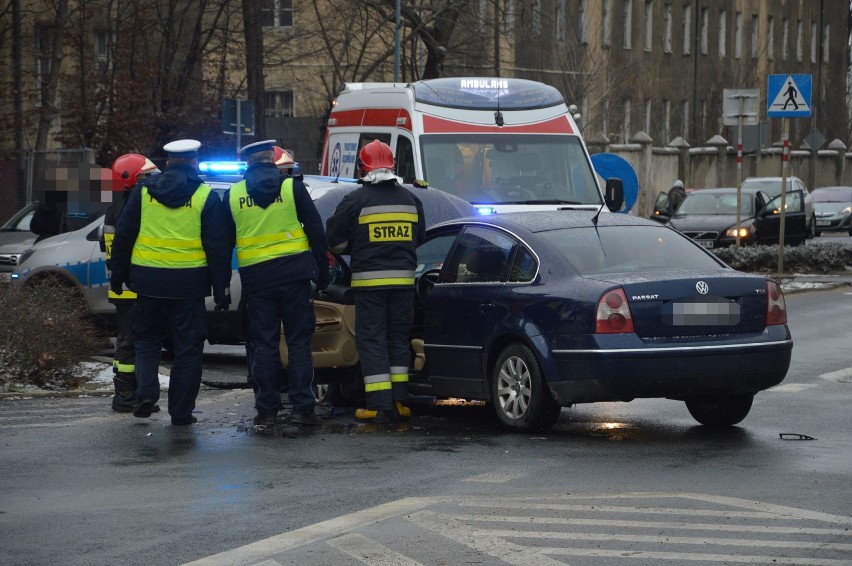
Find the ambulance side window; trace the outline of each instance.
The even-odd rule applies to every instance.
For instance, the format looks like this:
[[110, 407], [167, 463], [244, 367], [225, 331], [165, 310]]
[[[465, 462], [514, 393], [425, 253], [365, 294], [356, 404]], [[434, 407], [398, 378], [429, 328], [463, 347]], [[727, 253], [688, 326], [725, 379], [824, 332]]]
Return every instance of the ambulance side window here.
[[390, 146], [391, 138], [391, 134], [379, 133], [365, 133], [360, 135], [358, 149], [359, 152], [366, 145], [374, 140], [378, 140]]
[[397, 138], [397, 145], [395, 154], [396, 168], [396, 174], [403, 179], [403, 183], [412, 183], [416, 178], [413, 149], [411, 141], [406, 137], [399, 135]]

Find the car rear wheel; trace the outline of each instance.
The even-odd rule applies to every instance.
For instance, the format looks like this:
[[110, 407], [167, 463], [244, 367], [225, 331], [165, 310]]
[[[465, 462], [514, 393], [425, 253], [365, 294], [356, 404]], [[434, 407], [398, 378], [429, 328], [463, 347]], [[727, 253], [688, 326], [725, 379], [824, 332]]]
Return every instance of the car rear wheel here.
[[519, 431], [533, 431], [550, 429], [557, 420], [560, 414], [561, 408], [552, 396], [537, 360], [531, 350], [522, 344], [512, 344], [501, 352], [494, 367], [492, 382], [492, 390], [493, 406], [497, 417], [501, 424], [507, 428]]
[[806, 238], [809, 239], [815, 238], [817, 234], [816, 227], [816, 220], [814, 215], [812, 215], [809, 221], [807, 228], [807, 234]]
[[748, 414], [751, 408], [754, 396], [750, 394], [692, 399], [686, 400], [686, 406], [691, 415], [701, 424], [707, 426], [730, 426], [741, 422]]

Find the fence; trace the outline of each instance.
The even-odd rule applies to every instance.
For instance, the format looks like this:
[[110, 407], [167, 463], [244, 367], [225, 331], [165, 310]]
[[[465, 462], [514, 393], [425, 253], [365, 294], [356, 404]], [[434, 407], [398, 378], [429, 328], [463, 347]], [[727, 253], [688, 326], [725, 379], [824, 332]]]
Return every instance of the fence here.
[[[639, 195], [631, 213], [643, 217], [651, 216], [657, 194], [670, 188], [676, 179], [681, 179], [687, 188], [736, 187], [738, 183], [737, 152], [722, 136], [715, 136], [706, 142], [706, 146], [693, 148], [682, 138], [677, 138], [665, 147], [653, 147], [653, 140], [643, 132], [639, 132], [626, 144], [611, 144], [605, 139], [589, 139], [587, 144], [591, 153], [607, 152], [620, 156], [630, 163], [636, 172], [639, 182]], [[839, 140], [834, 140], [822, 151], [801, 150], [790, 151], [787, 175], [801, 178], [810, 189], [836, 185], [852, 185], [852, 153], [847, 153], [845, 145]], [[782, 176], [782, 147], [771, 147], [743, 155], [743, 179], [752, 176]]]

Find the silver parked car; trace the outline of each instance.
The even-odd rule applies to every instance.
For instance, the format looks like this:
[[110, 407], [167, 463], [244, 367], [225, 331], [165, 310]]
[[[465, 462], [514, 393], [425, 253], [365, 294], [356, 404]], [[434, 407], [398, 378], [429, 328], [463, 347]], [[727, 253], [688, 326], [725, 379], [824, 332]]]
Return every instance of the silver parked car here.
[[[806, 185], [800, 178], [793, 176], [788, 176], [786, 189], [788, 193], [795, 191], [801, 191], [804, 196], [804, 204], [806, 235], [807, 238], [812, 238], [816, 235], [817, 229], [816, 217], [813, 198]], [[750, 188], [759, 189], [773, 197], [777, 196], [781, 194], [781, 185], [782, 177], [749, 177], [742, 182], [742, 189]]]
[[812, 194], [816, 212], [816, 235], [819, 236], [823, 232], [846, 232], [852, 237], [852, 186], [834, 186], [815, 189]]

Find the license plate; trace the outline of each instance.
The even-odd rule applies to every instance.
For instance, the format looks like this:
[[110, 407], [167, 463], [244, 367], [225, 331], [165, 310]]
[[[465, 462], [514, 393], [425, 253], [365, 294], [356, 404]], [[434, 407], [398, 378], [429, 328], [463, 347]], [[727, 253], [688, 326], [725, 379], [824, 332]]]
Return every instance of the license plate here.
[[825, 220], [818, 220], [817, 222], [817, 226], [829, 226], [831, 225], [831, 221]]
[[700, 245], [705, 248], [711, 249], [714, 248], [714, 241], [712, 240], [696, 240], [696, 242]]

